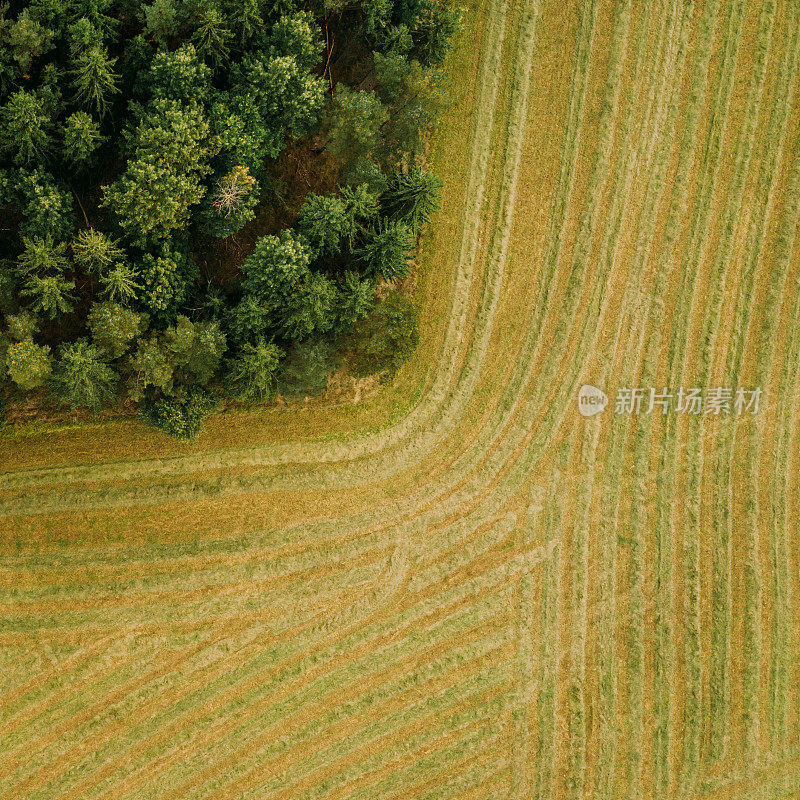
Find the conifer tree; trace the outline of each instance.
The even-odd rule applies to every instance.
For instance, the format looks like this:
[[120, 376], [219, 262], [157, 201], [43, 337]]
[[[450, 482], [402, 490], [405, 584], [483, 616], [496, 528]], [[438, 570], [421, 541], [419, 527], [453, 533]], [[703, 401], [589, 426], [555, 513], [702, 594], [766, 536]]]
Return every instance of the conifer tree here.
[[228, 364], [227, 382], [232, 392], [238, 399], [258, 402], [272, 398], [276, 390], [276, 374], [283, 352], [273, 343], [260, 338], [254, 343], [244, 344], [237, 357]]
[[228, 62], [230, 53], [228, 43], [232, 37], [232, 33], [227, 27], [223, 16], [218, 6], [210, 0], [204, 0], [197, 10], [194, 30], [190, 39], [200, 55], [217, 69]]
[[47, 316], [51, 320], [62, 314], [70, 313], [74, 307], [73, 303], [75, 299], [70, 293], [75, 287], [74, 282], [68, 280], [60, 273], [42, 276], [36, 275], [31, 275], [27, 277], [20, 295], [31, 299], [31, 310], [35, 313], [41, 313]]
[[106, 139], [100, 133], [100, 126], [88, 113], [79, 111], [68, 116], [63, 124], [63, 140], [64, 144], [63, 153], [65, 161], [71, 166], [80, 168], [88, 166], [93, 162], [96, 151]]
[[155, 0], [151, 4], [143, 6], [142, 13], [145, 23], [145, 33], [160, 45], [165, 46], [170, 39], [176, 35], [178, 30], [178, 14], [174, 0]]
[[100, 350], [85, 339], [81, 339], [75, 342], [61, 345], [58, 352], [58, 358], [54, 366], [50, 383], [51, 391], [64, 403], [73, 408], [86, 407], [96, 411], [115, 396], [115, 386], [118, 378], [115, 372], [103, 359]]
[[22, 166], [41, 163], [47, 159], [51, 152], [53, 143], [52, 136], [52, 121], [45, 108], [45, 103], [37, 94], [20, 89], [10, 97], [0, 109], [0, 153], [10, 156], [13, 163]]
[[353, 233], [352, 227], [353, 219], [347, 212], [347, 208], [343, 200], [335, 196], [327, 196], [311, 193], [307, 197], [300, 211], [297, 223], [297, 227], [309, 243], [315, 256], [329, 257], [336, 255], [340, 252], [343, 240], [352, 239]]
[[123, 261], [126, 256], [125, 252], [120, 246], [118, 241], [113, 239], [101, 231], [90, 228], [79, 231], [71, 246], [74, 260], [77, 266], [85, 272], [100, 275], [109, 270], [115, 263]]
[[34, 18], [29, 8], [23, 8], [14, 23], [10, 25], [6, 37], [6, 41], [12, 56], [23, 74], [29, 73], [35, 59], [51, 50], [53, 46], [53, 31], [41, 25], [39, 21]]
[[412, 230], [403, 222], [381, 219], [365, 238], [362, 244], [355, 252], [355, 259], [361, 266], [365, 274], [370, 277], [381, 277], [389, 281], [406, 277], [410, 268], [409, 259], [416, 242], [416, 238]]
[[218, 144], [209, 138], [209, 127], [200, 105], [193, 101], [185, 105], [176, 100], [158, 98], [147, 107], [132, 138], [132, 156], [123, 175], [105, 191], [104, 205], [116, 214], [120, 224], [135, 242], [142, 244], [167, 237], [173, 230], [185, 228], [189, 221], [189, 208], [203, 198], [206, 190], [200, 179], [211, 171], [207, 161], [217, 152]]
[[110, 96], [119, 92], [118, 84], [119, 76], [112, 70], [117, 59], [109, 57], [107, 50], [101, 45], [95, 45], [82, 52], [74, 59], [73, 82], [76, 100], [89, 106], [102, 118], [106, 113]]

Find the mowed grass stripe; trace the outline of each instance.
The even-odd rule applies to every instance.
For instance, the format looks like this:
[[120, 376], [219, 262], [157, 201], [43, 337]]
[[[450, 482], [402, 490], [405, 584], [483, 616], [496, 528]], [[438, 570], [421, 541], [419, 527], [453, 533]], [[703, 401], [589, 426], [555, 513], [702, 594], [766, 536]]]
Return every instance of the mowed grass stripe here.
[[[673, 558], [672, 535], [668, 522], [670, 509], [659, 499], [661, 458], [657, 465], [649, 464], [648, 473], [655, 468], [655, 519], [652, 524], [655, 529], [653, 677], [653, 764], [652, 793], [654, 798], [666, 798], [670, 793], [672, 737], [671, 732], [672, 683], [674, 679], [673, 622], [673, 590], [672, 586]], [[661, 350], [664, 312], [664, 296], [668, 286], [669, 273], [666, 259], [658, 258], [650, 299], [647, 323], [647, 339], [639, 386], [656, 388], [657, 383], [657, 365]], [[684, 5], [676, 57], [683, 67], [694, 13], [694, 2]], [[634, 460], [646, 463], [652, 448], [651, 418], [637, 419], [640, 426]], [[685, 196], [684, 162], [679, 151], [675, 181], [669, 194], [671, 212], [683, 203]], [[674, 137], [683, 73], [681, 68], [665, 126], [665, 139]], [[662, 147], [660, 164], [653, 174], [657, 185], [665, 182], [672, 147]], [[651, 212], [653, 222], [645, 227], [647, 232], [646, 242], [652, 239], [655, 226], [655, 206]], [[696, 66], [702, 69], [705, 48], [700, 46]], [[697, 109], [685, 109], [687, 116], [692, 112], [697, 119]], [[694, 138], [690, 133], [683, 141]], [[659, 433], [664, 434], [663, 426], [659, 426]], [[661, 250], [666, 255], [669, 249]], [[692, 123], [687, 121], [690, 131]]]
[[[559, 492], [562, 472], [556, 467], [552, 474], [547, 488], [542, 546], [553, 546], [552, 556], [543, 563], [540, 607], [539, 668], [537, 686], [536, 715], [538, 739], [533, 771], [534, 779], [534, 797], [539, 800], [551, 797], [555, 769], [556, 703], [557, 676], [561, 646], [559, 633], [560, 580], [561, 573], [560, 530], [562, 515]], [[560, 454], [557, 463], [562, 467], [564, 456]]]
[[[353, 640], [354, 633], [346, 636], [347, 631], [340, 631], [332, 637], [337, 647], [338, 659], [340, 663], [347, 663], [360, 651], [366, 652], [371, 648], [375, 648], [375, 642], [369, 635], [369, 628], [365, 631], [357, 629], [355, 633], [356, 639]], [[395, 621], [395, 626], [400, 625], [393, 630], [388, 627], [394, 618], [390, 617], [385, 624], [381, 624], [375, 631], [375, 624], [372, 625], [372, 629], [383, 639], [388, 638], [389, 641], [395, 641], [402, 640], [402, 632], [404, 628], [408, 623], [403, 623], [403, 616]], [[286, 670], [288, 665], [281, 660], [275, 661], [275, 654], [269, 651], [259, 653], [258, 647], [257, 649], [258, 642], [256, 641], [242, 652], [242, 656], [246, 655], [249, 650], [260, 655], [260, 660], [266, 665], [271, 665], [270, 671], [274, 674], [279, 673], [281, 669]], [[219, 710], [220, 706], [220, 699], [213, 694], [214, 687], [214, 683], [204, 684], [204, 690], [198, 699], [202, 701], [205, 697], [207, 705], [213, 700], [213, 705], [207, 706]], [[250, 675], [249, 684], [252, 688], [262, 687], [263, 681], [263, 667], [258, 668], [254, 665], [247, 669]], [[432, 615], [430, 612], [422, 617], [430, 624], [433, 624], [436, 618], [445, 614], [449, 609], [452, 614], [453, 608], [452, 602], [450, 605], [437, 605], [436, 612]], [[237, 679], [228, 691], [232, 699], [242, 692], [241, 679]], [[317, 646], [311, 651], [307, 650], [303, 651], [302, 647], [293, 647], [290, 653], [300, 651], [300, 656], [304, 651], [307, 655], [303, 657], [306, 657], [315, 651], [319, 652], [322, 644], [317, 642]], [[203, 724], [204, 734], [206, 737], [210, 733], [215, 736], [219, 735], [219, 728], [208, 728], [208, 720], [206, 719]], [[167, 703], [169, 697], [157, 696], [149, 705], [153, 706], [153, 702], [157, 703], [156, 707], [163, 706], [170, 707]], [[223, 681], [221, 686], [230, 685], [230, 675], [222, 674], [219, 680]], [[138, 716], [147, 715], [147, 703], [143, 707], [137, 708], [135, 714]], [[293, 660], [297, 667], [291, 667], [295, 672], [302, 662], [297, 660], [296, 655]], [[173, 689], [173, 694], [178, 691], [181, 695], [186, 692], [178, 686]], [[458, 587], [461, 592], [466, 587], [455, 581], [454, 580], [453, 585]], [[158, 736], [163, 739], [167, 731], [158, 731]], [[414, 606], [413, 601], [405, 604], [413, 609]], [[370, 658], [371, 663], [375, 663], [375, 655]], [[249, 713], [255, 713], [256, 709], [249, 708]], [[313, 676], [313, 674], [306, 676], [306, 680], [310, 680]], [[358, 641], [362, 642], [358, 648], [354, 647]], [[507, 580], [507, 576], [503, 574], [502, 578]], [[472, 569], [476, 569], [476, 565], [471, 565]], [[394, 646], [396, 650], [400, 645], [396, 644]], [[236, 701], [236, 706], [240, 705], [240, 701]], [[229, 659], [228, 668], [230, 669], [231, 665]], [[418, 594], [416, 600], [421, 599]], [[232, 693], [235, 687], [236, 694]], [[433, 621], [429, 618], [433, 615]], [[103, 734], [108, 738], [109, 734]], [[425, 597], [425, 592], [421, 597]], [[345, 644], [350, 639], [349, 644]], [[203, 719], [203, 717], [198, 717], [198, 719]], [[426, 611], [423, 607], [422, 612]], [[290, 659], [289, 664], [293, 663]], [[326, 663], [323, 659], [322, 664]], [[430, 595], [431, 591], [426, 593]], [[479, 592], [484, 590], [478, 589]], [[419, 614], [420, 610], [415, 613]], [[281, 680], [285, 681], [285, 677]], [[217, 687], [216, 691], [220, 691]], [[461, 576], [463, 583], [463, 576]], [[223, 690], [223, 697], [225, 693]]]
[[[759, 743], [759, 692], [761, 676], [761, 590], [758, 532], [761, 509], [758, 497], [758, 478], [761, 450], [765, 435], [763, 416], [756, 416], [749, 426], [747, 442], [746, 498], [744, 527], [745, 535], [745, 555], [744, 572], [745, 606], [744, 612], [743, 741], [745, 758], [754, 759]], [[800, 190], [800, 157], [796, 156], [794, 161], [770, 279], [766, 291], [766, 299], [760, 326], [755, 332], [759, 343], [753, 378], [754, 386], [768, 386], [770, 379], [780, 302], [790, 261], [792, 257], [797, 226], [800, 219], [800, 205], [797, 195]]]
[[[649, 442], [648, 431], [642, 427], [651, 420], [649, 416], [639, 418], [634, 440], [631, 479], [633, 494], [626, 542], [628, 547], [627, 660], [627, 737], [625, 783], [631, 797], [641, 796], [643, 789], [644, 691], [644, 521], [646, 505], [646, 478], [649, 472], [648, 454]], [[644, 359], [643, 371], [647, 372], [646, 343], [647, 302], [643, 302], [641, 295], [647, 251], [651, 242], [656, 222], [656, 210], [665, 185], [681, 83], [674, 75], [682, 76], [685, 47], [685, 35], [691, 15], [692, 5], [684, 6], [681, 15], [674, 4], [666, 18], [670, 19], [666, 60], [670, 69], [663, 72], [673, 78], [671, 87], [662, 86], [661, 96], [663, 101], [656, 116], [659, 132], [658, 148], [652, 149], [645, 192], [631, 257], [633, 264], [638, 265], [639, 273], [629, 278], [626, 305], [635, 308], [630, 323], [633, 330], [639, 330], [639, 344], [628, 357], [631, 366]], [[647, 385], [644, 376], [638, 385]]]
[[[696, 385], [707, 388], [712, 385], [713, 361], [720, 323], [728, 266], [732, 258], [747, 176], [754, 146], [775, 16], [775, 6], [772, 0], [767, 0], [761, 5], [755, 50], [743, 124], [733, 161], [732, 180], [728, 190], [722, 217], [722, 228], [712, 264], [710, 281], [711, 293], [706, 308], [699, 342]], [[726, 587], [728, 570], [725, 557], [727, 528], [724, 519], [714, 519], [714, 588], [712, 600], [711, 645], [712, 651], [709, 698], [709, 709], [711, 725], [708, 756], [712, 760], [720, 756], [727, 741], [730, 721], [730, 684], [728, 676], [730, 621], [728, 591]], [[697, 454], [695, 458], [702, 462], [704, 419], [692, 419], [687, 451]], [[700, 503], [701, 499], [694, 497], [694, 491], [700, 492], [699, 483], [702, 479], [700, 470], [696, 473], [698, 483], [692, 485], [693, 503]]]
[[[681, 282], [677, 305], [673, 313], [667, 364], [668, 386], [681, 387], [685, 369], [686, 335], [692, 308], [692, 299], [701, 257], [702, 233], [706, 228], [720, 164], [719, 155], [721, 150], [737, 59], [743, 19], [743, 3], [736, 3], [730, 10], [722, 32], [723, 54], [712, 97], [709, 128], [704, 144], [695, 137], [699, 127], [690, 118], [678, 163], [678, 177], [688, 177], [688, 160], [691, 154], [700, 161], [699, 183], [694, 210], [689, 220], [688, 240], [680, 264]], [[700, 658], [700, 604], [699, 509], [696, 497], [686, 505], [682, 539], [683, 551], [684, 614], [683, 625], [684, 659], [687, 694], [684, 703], [683, 754], [680, 783], [680, 796], [689, 798], [700, 768], [700, 745], [702, 710], [702, 668]], [[701, 56], [696, 63], [694, 79], [706, 83], [713, 39], [711, 24], [716, 14], [716, 5], [710, 5], [701, 19], [699, 48]], [[694, 453], [688, 464], [687, 488], [698, 484], [700, 466]], [[668, 417], [665, 437], [673, 437], [671, 427], [677, 424], [676, 417]], [[690, 110], [702, 89], [693, 80], [694, 91], [690, 95]], [[668, 225], [667, 232], [677, 240], [677, 230], [671, 231]], [[681, 165], [685, 165], [686, 172], [681, 176]]]
[[[753, 286], [775, 198], [774, 193], [783, 156], [789, 114], [796, 92], [797, 51], [800, 26], [792, 24], [786, 34], [789, 39], [778, 59], [779, 65], [768, 127], [764, 137], [765, 146], [761, 156], [757, 187], [745, 245], [743, 275], [738, 288], [736, 307], [727, 354], [724, 385], [734, 387], [743, 385], [743, 363], [746, 339], [753, 307]], [[731, 538], [733, 530], [733, 486], [731, 478], [734, 468], [734, 454], [738, 428], [736, 416], [722, 420], [718, 442], [716, 482], [717, 490], [716, 507], [719, 521], [716, 532], [713, 603], [715, 624], [712, 634], [712, 671], [716, 671], [716, 677], [712, 676], [711, 685], [720, 691], [717, 708], [712, 707], [712, 715], [709, 758], [721, 758], [726, 741], [730, 710], [730, 614]], [[797, 7], [787, 17], [790, 23], [797, 21]]]
[[[673, 499], [676, 489], [675, 478], [678, 441], [675, 420], [669, 417], [661, 431], [661, 444], [656, 482], [656, 596], [654, 694], [656, 720], [654, 750], [656, 761], [654, 793], [661, 794], [665, 791], [665, 781], [669, 781], [669, 768], [665, 761], [669, 760], [669, 697], [660, 693], [664, 685], [679, 678], [670, 665], [672, 660], [670, 616], [673, 612], [671, 582], [669, 574], [672, 544], [675, 534], [673, 523]], [[713, 33], [718, 14], [718, 3], [711, 0], [703, 5], [693, 46], [695, 57], [690, 76], [689, 89], [683, 113], [683, 124], [670, 197], [663, 229], [652, 294], [649, 349], [657, 350], [666, 331], [662, 322], [665, 310], [664, 293], [675, 273], [681, 219], [687, 202], [692, 162], [698, 145], [697, 135], [705, 102]], [[696, 690], [693, 700], [690, 694], [691, 705], [699, 712]], [[684, 739], [684, 757], [693, 755]], [[675, 348], [675, 333], [672, 333], [670, 354]]]
[[584, 692], [584, 684], [586, 676], [587, 600], [589, 573], [589, 525], [594, 477], [595, 455], [601, 426], [597, 419], [585, 425], [580, 459], [581, 467], [585, 473], [581, 481], [573, 525], [570, 573], [570, 671], [567, 689], [569, 717], [569, 768], [566, 787], [566, 797], [576, 799], [583, 797], [586, 774], [586, 750], [587, 728], [585, 713], [586, 700]]
[[[511, 746], [512, 771], [509, 792], [509, 800], [529, 800], [532, 793], [532, 776], [529, 767], [533, 737], [531, 730], [531, 715], [534, 695], [537, 687], [535, 672], [537, 660], [535, 656], [534, 621], [535, 606], [534, 594], [540, 585], [541, 571], [530, 568], [521, 575], [517, 592], [516, 609], [517, 618], [516, 627], [517, 647], [515, 669], [514, 705], [512, 712], [513, 740]], [[527, 520], [522, 532], [523, 544], [526, 549], [534, 547], [541, 537], [544, 495], [540, 486], [532, 490]]]
[[788, 749], [791, 707], [790, 684], [792, 669], [799, 644], [792, 628], [792, 617], [796, 607], [794, 596], [796, 589], [792, 583], [787, 504], [790, 493], [791, 466], [790, 447], [794, 430], [794, 399], [798, 394], [800, 374], [800, 293], [796, 293], [790, 321], [789, 337], [779, 385], [779, 400], [776, 450], [773, 462], [774, 466], [769, 483], [771, 490], [770, 537], [771, 565], [773, 570], [770, 675], [768, 715], [770, 745], [774, 753], [781, 755]]

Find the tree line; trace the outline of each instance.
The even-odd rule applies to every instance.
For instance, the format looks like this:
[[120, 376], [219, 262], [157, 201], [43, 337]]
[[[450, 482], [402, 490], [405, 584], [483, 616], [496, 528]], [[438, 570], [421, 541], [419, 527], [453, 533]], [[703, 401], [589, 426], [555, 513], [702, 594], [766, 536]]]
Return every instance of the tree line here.
[[[345, 352], [355, 374], [395, 371], [419, 339], [416, 310], [410, 298], [393, 288], [407, 276], [419, 234], [437, 207], [441, 182], [424, 165], [424, 145], [447, 91], [442, 65], [460, 13], [439, 0], [381, 0], [302, 2], [278, 0], [158, 0], [143, 6], [133, 0], [33, 0], [0, 4], [0, 309], [3, 315], [0, 355], [4, 400], [48, 396], [72, 408], [99, 408], [135, 400], [144, 419], [168, 433], [190, 438], [223, 396], [249, 403], [319, 391]], [[267, 204], [281, 208], [275, 169], [288, 145], [308, 148], [320, 140], [334, 165], [335, 181], [331, 191], [308, 191], [296, 215], [285, 210], [276, 230], [258, 237], [228, 276], [200, 273], [197, 256], [220, 242], [233, 242]]]

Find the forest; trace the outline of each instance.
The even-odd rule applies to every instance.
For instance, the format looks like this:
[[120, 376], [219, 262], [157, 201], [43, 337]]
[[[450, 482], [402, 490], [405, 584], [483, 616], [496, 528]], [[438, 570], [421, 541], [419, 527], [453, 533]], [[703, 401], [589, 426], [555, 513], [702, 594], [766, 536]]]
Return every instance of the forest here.
[[392, 376], [420, 338], [416, 307], [403, 285], [412, 270], [420, 234], [439, 204], [440, 180], [426, 166], [426, 141], [450, 92], [442, 65], [461, 13], [438, 0], [153, 0], [33, 0], [0, 4], [0, 356], [3, 415], [21, 405], [43, 414], [65, 409], [134, 411], [164, 433], [191, 439], [216, 408], [320, 394], [331, 372], [342, 367], [355, 376]]

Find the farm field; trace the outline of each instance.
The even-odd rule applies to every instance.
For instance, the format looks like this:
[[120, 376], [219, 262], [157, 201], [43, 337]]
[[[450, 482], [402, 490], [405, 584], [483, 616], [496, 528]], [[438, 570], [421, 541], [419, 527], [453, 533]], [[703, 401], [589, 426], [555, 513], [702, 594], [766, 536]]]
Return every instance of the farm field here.
[[[800, 0], [473, 0], [449, 64], [455, 100], [445, 113], [430, 156], [444, 181], [443, 208], [425, 241], [416, 291], [422, 310], [422, 344], [392, 385], [354, 406], [278, 409], [214, 418], [196, 443], [178, 445], [132, 421], [6, 435], [0, 443], [0, 797], [16, 800], [572, 800], [771, 799], [800, 797], [800, 271]], [[613, 398], [624, 388], [743, 387], [763, 390], [759, 413], [645, 413], [616, 413]], [[582, 385], [602, 387], [611, 404], [595, 417], [578, 413]]]

